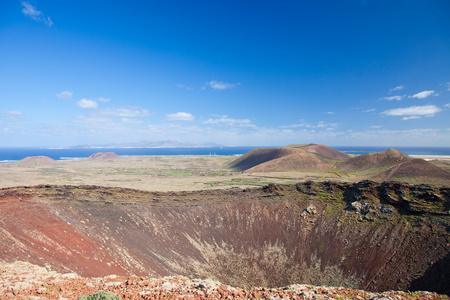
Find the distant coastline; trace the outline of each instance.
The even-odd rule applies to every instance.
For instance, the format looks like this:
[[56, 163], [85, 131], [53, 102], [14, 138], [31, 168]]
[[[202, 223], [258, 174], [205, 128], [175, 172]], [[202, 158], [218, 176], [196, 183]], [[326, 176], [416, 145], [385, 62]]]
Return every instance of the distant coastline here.
[[[122, 156], [131, 156], [154, 155], [160, 156], [165, 155], [240, 155], [245, 153], [254, 148], [262, 148], [259, 146], [225, 146], [221, 147], [217, 146], [213, 147], [203, 146], [201, 147], [147, 147], [143, 148], [129, 147], [109, 148], [111, 147], [69, 148], [27, 148], [23, 147], [11, 148], [0, 148], [0, 163], [14, 162], [30, 156], [47, 156], [56, 160], [69, 160], [86, 158], [95, 153], [102, 152], [113, 152]], [[450, 147], [383, 147], [375, 146], [371, 147], [367, 146], [336, 146], [331, 148], [350, 154], [361, 155], [361, 154], [378, 152], [386, 150], [390, 148], [394, 148], [408, 155], [443, 156], [450, 156]]]

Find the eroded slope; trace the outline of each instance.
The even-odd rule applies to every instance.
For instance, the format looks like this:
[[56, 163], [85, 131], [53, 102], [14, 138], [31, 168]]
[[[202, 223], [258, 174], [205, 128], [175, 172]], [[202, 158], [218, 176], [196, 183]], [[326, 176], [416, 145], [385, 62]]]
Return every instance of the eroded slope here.
[[[179, 274], [191, 277], [209, 278], [235, 286], [264, 286], [275, 287], [298, 283], [303, 283], [353, 287], [374, 291], [407, 289], [419, 286], [434, 276], [444, 278], [431, 289], [441, 293], [449, 293], [448, 257], [449, 247], [449, 189], [389, 183], [382, 184], [366, 181], [356, 184], [316, 183], [310, 182], [294, 185], [272, 185], [259, 189], [239, 189], [176, 193], [156, 193], [117, 188], [57, 186], [24, 187], [0, 190], [0, 259], [5, 261], [24, 260], [41, 265], [48, 264], [62, 272], [75, 272], [83, 276], [101, 276], [109, 274], [162, 276]], [[434, 266], [439, 270], [432, 273]]]

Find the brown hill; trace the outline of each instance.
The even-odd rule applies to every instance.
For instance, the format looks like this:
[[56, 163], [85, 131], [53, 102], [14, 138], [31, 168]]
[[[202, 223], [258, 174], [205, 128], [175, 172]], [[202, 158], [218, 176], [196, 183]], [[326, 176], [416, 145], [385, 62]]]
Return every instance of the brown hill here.
[[15, 165], [27, 167], [25, 166], [32, 166], [45, 165], [52, 164], [56, 162], [55, 160], [49, 157], [45, 156], [30, 156], [32, 157], [27, 157], [15, 163]]
[[244, 171], [256, 167], [253, 171], [262, 171], [266, 172], [273, 171], [328, 171], [334, 165], [336, 160], [348, 160], [350, 156], [342, 152], [336, 150], [324, 145], [314, 144], [290, 145], [280, 148], [261, 148], [253, 149], [231, 163], [229, 167], [238, 171]]
[[296, 149], [292, 148], [284, 147], [282, 148], [256, 148], [251, 150], [230, 163], [228, 166], [229, 167], [237, 171], [243, 171], [251, 168], [263, 163], [279, 158], [301, 152], [301, 150]]
[[306, 152], [312, 153], [324, 158], [328, 159], [339, 160], [347, 160], [351, 158], [352, 157], [343, 152], [334, 149], [325, 145], [315, 144], [311, 143], [313, 144], [299, 145], [289, 145], [285, 147], [301, 149]]
[[100, 153], [91, 154], [93, 155], [89, 156], [89, 159], [102, 160], [107, 160], [120, 158], [121, 157], [113, 152], [98, 152]]
[[300, 151], [295, 153], [268, 161], [260, 164], [247, 170], [247, 172], [267, 172], [290, 171], [315, 172], [327, 172], [334, 166], [335, 162], [330, 160], [324, 159], [316, 154]]
[[450, 185], [450, 173], [422, 159], [409, 159], [388, 169], [373, 177], [374, 180], [381, 181], [400, 181], [414, 183], [437, 184], [447, 185], [446, 186]]
[[389, 149], [384, 151], [375, 153], [370, 153], [361, 155], [348, 159], [347, 161], [338, 163], [336, 167], [340, 170], [346, 172], [353, 172], [361, 174], [378, 173], [387, 169], [399, 163], [406, 161], [411, 158], [407, 155], [397, 150], [393, 149]]

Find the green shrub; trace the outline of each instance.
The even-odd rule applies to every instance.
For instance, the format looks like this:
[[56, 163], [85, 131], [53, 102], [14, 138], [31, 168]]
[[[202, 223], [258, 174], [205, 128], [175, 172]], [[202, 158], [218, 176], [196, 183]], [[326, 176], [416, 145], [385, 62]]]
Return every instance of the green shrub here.
[[101, 291], [94, 294], [92, 294], [88, 296], [82, 296], [78, 297], [78, 300], [120, 300], [120, 296], [116, 295], [111, 292], [107, 292]]

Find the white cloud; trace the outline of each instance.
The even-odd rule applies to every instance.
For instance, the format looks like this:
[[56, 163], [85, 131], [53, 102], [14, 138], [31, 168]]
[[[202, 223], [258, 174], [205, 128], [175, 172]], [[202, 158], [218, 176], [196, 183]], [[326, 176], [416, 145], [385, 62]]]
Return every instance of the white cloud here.
[[106, 98], [100, 97], [96, 100], [102, 102], [109, 102], [112, 100], [110, 98]]
[[398, 86], [397, 86], [389, 90], [389, 93], [393, 93], [391, 92], [396, 91], [403, 90], [405, 87], [402, 85]]
[[187, 86], [180, 84], [176, 84], [176, 87], [188, 90], [189, 91], [191, 91], [195, 88]]
[[45, 23], [49, 27], [53, 25], [53, 23], [50, 18], [51, 17], [45, 16], [44, 16], [42, 12], [37, 10], [33, 5], [28, 2], [23, 1], [25, 2], [21, 2], [21, 3], [23, 7], [22, 12], [24, 15], [29, 17], [35, 21], [41, 22]]
[[68, 100], [72, 99], [73, 93], [74, 92], [66, 91], [68, 90], [64, 91], [60, 93], [56, 94], [56, 97], [60, 99], [67, 100]]
[[166, 119], [169, 121], [193, 121], [195, 117], [192, 114], [184, 112], [178, 112], [176, 113], [170, 114], [166, 114]]
[[364, 112], [373, 112], [377, 110], [375, 109], [369, 109], [367, 110], [362, 111]]
[[240, 83], [235, 83], [237, 84], [232, 83], [228, 83], [220, 81], [211, 81], [207, 83], [212, 89], [216, 90], [220, 90], [231, 89], [237, 86], [238, 85], [240, 85]]
[[390, 101], [395, 100], [399, 101], [401, 100], [406, 96], [404, 95], [399, 95], [395, 96], [385, 97], [382, 99]]
[[255, 127], [257, 126], [253, 125], [249, 119], [237, 119], [229, 118], [229, 117], [225, 115], [223, 116], [218, 117], [220, 118], [213, 119], [209, 119], [203, 122], [204, 124], [223, 125], [231, 126], [248, 127]]
[[1, 115], [0, 116], [3, 116], [5, 120], [10, 121], [17, 121], [25, 119], [23, 117], [23, 116], [22, 112], [18, 111], [7, 111], [7, 112]]
[[414, 115], [413, 116], [403, 117], [402, 120], [403, 120], [418, 119], [422, 117]]
[[434, 94], [434, 90], [431, 90], [427, 91], [423, 91], [413, 95], [414, 96], [409, 96], [409, 98], [413, 98], [422, 99], [426, 98], [433, 94]]
[[33, 7], [30, 3], [26, 2], [22, 2], [23, 9], [22, 10], [23, 14], [32, 18], [38, 17], [38, 16], [42, 15], [42, 13], [41, 11], [37, 11], [35, 7]]
[[383, 127], [379, 125], [373, 125], [375, 126], [371, 126], [370, 128], [374, 129], [378, 129]]
[[121, 117], [121, 121], [122, 123], [131, 124], [142, 124], [143, 122], [143, 120], [138, 119], [122, 118]]
[[327, 114], [331, 115], [335, 114], [335, 112], [329, 111], [324, 113]]
[[424, 106], [414, 106], [403, 108], [392, 109], [382, 112], [382, 114], [385, 114], [391, 116], [408, 116], [403, 118], [405, 120], [412, 119], [416, 119], [421, 116], [426, 116], [431, 117], [435, 114], [443, 110], [434, 105], [426, 105]]
[[446, 104], [445, 103], [444, 107], [449, 107], [450, 109], [450, 103]]
[[121, 107], [117, 108], [109, 108], [101, 110], [99, 113], [105, 115], [116, 117], [122, 117], [126, 118], [133, 117], [146, 117], [151, 115], [150, 111], [147, 110], [140, 107]]
[[289, 125], [283, 126], [279, 126], [279, 128], [287, 129], [292, 128], [298, 128], [302, 127], [310, 129], [321, 128], [321, 129], [326, 128], [326, 130], [333, 130], [337, 128], [339, 124], [337, 123], [327, 123], [323, 121], [319, 121], [317, 124], [311, 124], [307, 123], [303, 120], [300, 121], [303, 123]]
[[102, 117], [97, 115], [92, 116], [94, 115], [86, 116], [80, 115], [76, 117], [77, 118], [73, 121], [76, 123], [93, 124], [102, 124], [107, 123], [112, 121], [112, 119], [106, 117]]
[[81, 100], [77, 102], [77, 104], [80, 108], [87, 109], [94, 109], [98, 108], [98, 103], [96, 101], [88, 99], [81, 99]]

